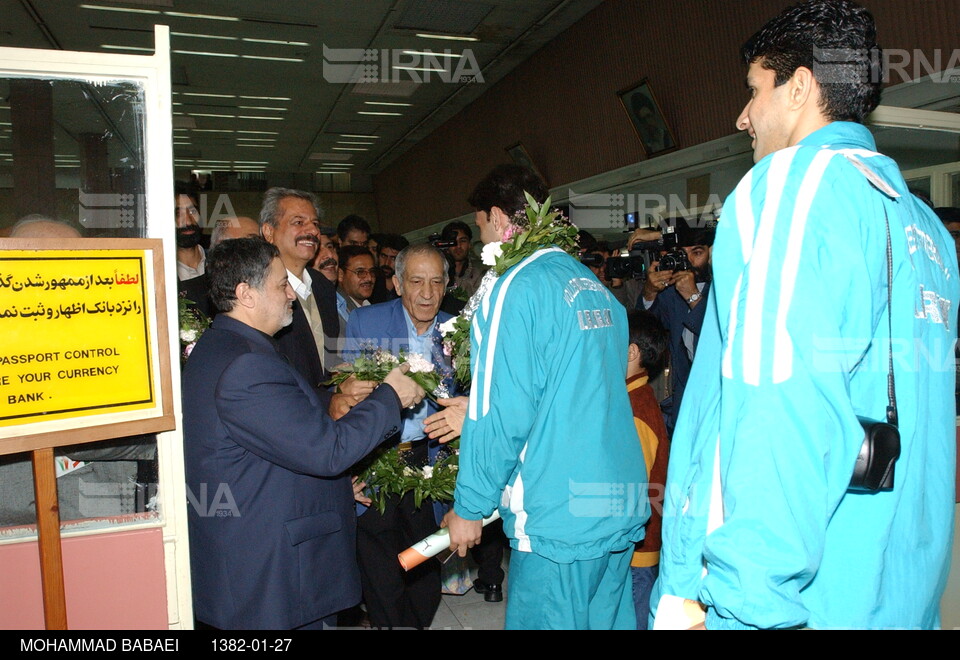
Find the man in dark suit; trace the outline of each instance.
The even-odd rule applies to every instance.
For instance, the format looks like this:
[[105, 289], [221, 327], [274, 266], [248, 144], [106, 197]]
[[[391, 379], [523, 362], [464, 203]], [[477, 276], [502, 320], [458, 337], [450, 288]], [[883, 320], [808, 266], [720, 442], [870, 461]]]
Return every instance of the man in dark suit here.
[[676, 422], [703, 322], [711, 276], [710, 253], [715, 233], [715, 226], [692, 227], [682, 218], [676, 218], [676, 232], [681, 249], [685, 252], [690, 267], [684, 270], [659, 269], [662, 263], [654, 262], [645, 280], [637, 308], [650, 310], [668, 330], [670, 337], [670, 356], [671, 395], [662, 405], [666, 423], [671, 435]]
[[[370, 508], [360, 516], [358, 524], [358, 557], [362, 575], [364, 598], [371, 624], [383, 628], [405, 627], [422, 628], [429, 626], [439, 605], [441, 595], [440, 566], [437, 562], [426, 562], [408, 573], [403, 572], [396, 559], [398, 553], [436, 530], [440, 521], [430, 500], [423, 502], [419, 509], [414, 507], [412, 492], [400, 498], [391, 496], [382, 515], [376, 508]], [[428, 244], [409, 247], [400, 252], [396, 260], [395, 286], [401, 297], [397, 300], [355, 309], [350, 315], [346, 336], [347, 355], [351, 355], [367, 344], [381, 347], [396, 355], [401, 349], [421, 355], [432, 362], [437, 370], [452, 375], [448, 358], [444, 358], [438, 325], [451, 317], [439, 309], [448, 278], [445, 260], [440, 252]], [[433, 464], [439, 450], [438, 442], [427, 440], [422, 421], [440, 408], [427, 399], [418, 406], [404, 411], [401, 431], [388, 441], [387, 447], [399, 444], [404, 461], [416, 469]], [[449, 387], [453, 379], [448, 377], [446, 381]]]
[[360, 582], [355, 556], [355, 517], [350, 477], [343, 472], [399, 428], [401, 410], [420, 401], [424, 392], [397, 369], [346, 416], [334, 423], [310, 383], [282, 358], [272, 335], [292, 321], [294, 295], [276, 248], [255, 237], [224, 242], [207, 256], [212, 300], [222, 312], [201, 337], [186, 366], [183, 385], [185, 465], [190, 504], [188, 513], [195, 614], [198, 621], [218, 628], [262, 629], [319, 628], [330, 624], [335, 613], [360, 601]]
[[280, 350], [294, 367], [313, 385], [335, 419], [340, 417], [372, 391], [374, 383], [357, 381], [354, 377], [341, 385], [340, 392], [335, 394], [321, 388], [320, 384], [328, 380], [330, 368], [339, 362], [337, 342], [339, 334], [339, 320], [336, 303], [336, 287], [326, 277], [306, 265], [315, 257], [320, 241], [321, 233], [319, 204], [314, 194], [308, 192], [275, 187], [266, 191], [259, 219], [263, 239], [277, 247], [291, 285], [296, 294], [292, 324], [277, 334]]

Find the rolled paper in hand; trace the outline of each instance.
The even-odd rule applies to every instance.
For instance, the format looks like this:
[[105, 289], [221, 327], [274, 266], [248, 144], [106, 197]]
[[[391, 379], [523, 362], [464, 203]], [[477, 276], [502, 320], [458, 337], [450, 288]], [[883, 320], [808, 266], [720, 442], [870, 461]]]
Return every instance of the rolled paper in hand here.
[[[448, 549], [450, 545], [448, 528], [441, 528], [436, 532], [398, 554], [398, 560], [405, 571], [409, 571], [429, 559]], [[499, 511], [495, 510], [492, 515], [482, 520], [482, 525], [485, 526], [499, 519], [500, 517]]]

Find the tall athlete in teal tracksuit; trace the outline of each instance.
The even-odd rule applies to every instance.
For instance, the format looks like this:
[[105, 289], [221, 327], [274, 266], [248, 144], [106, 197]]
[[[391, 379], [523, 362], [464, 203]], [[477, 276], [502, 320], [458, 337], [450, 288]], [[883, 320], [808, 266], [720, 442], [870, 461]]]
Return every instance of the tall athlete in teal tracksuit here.
[[[719, 222], [713, 256], [714, 287], [688, 389], [672, 445], [662, 531], [661, 576], [653, 597], [668, 594], [699, 600], [707, 606], [707, 628], [761, 627], [864, 628], [935, 627], [949, 562], [954, 508], [955, 441], [953, 344], [957, 335], [958, 269], [951, 238], [931, 211], [909, 192], [895, 162], [877, 153], [871, 133], [859, 123], [829, 120], [826, 87], [862, 80], [859, 76], [832, 78], [829, 68], [789, 67], [780, 86], [757, 43], [788, 44], [810, 57], [810, 44], [797, 44], [798, 36], [837, 32], [834, 49], [850, 35], [868, 35], [843, 54], [868, 53], [874, 37], [872, 16], [851, 3], [835, 0], [790, 7], [744, 47], [752, 98], [737, 123], [754, 138], [756, 164], [726, 201]], [[862, 495], [847, 490], [864, 434], [857, 416], [883, 421], [887, 402], [888, 334], [892, 344], [902, 450], [892, 491]], [[892, 247], [892, 330], [888, 330], [887, 223]]]
[[[877, 154], [869, 130], [857, 124], [834, 123], [809, 136], [794, 148], [778, 151], [758, 163], [725, 203], [714, 249], [715, 313], [709, 331], [702, 334], [692, 380], [698, 395], [683, 409], [673, 442], [665, 506], [659, 592], [700, 599], [708, 605], [708, 627], [931, 627], [938, 624], [939, 599], [945, 584], [952, 534], [955, 451], [953, 343], [956, 337], [957, 267], [946, 232], [935, 216], [909, 193], [894, 161]], [[893, 352], [902, 449], [893, 492], [855, 494], [846, 492], [863, 436], [858, 415], [882, 421], [887, 401], [886, 212], [890, 223], [893, 257]], [[706, 536], [714, 457], [719, 435], [722, 526]], [[851, 159], [890, 187], [877, 189]], [[779, 203], [771, 205], [770, 196], [779, 192]]]
[[634, 542], [641, 539], [648, 514], [644, 465], [623, 380], [626, 369], [627, 328], [625, 311], [586, 267], [556, 247], [538, 251], [502, 274], [474, 317], [471, 335], [473, 381], [463, 435], [454, 509], [461, 518], [476, 520], [499, 508], [513, 551], [511, 560], [506, 622], [507, 628], [634, 628], [628, 566]]

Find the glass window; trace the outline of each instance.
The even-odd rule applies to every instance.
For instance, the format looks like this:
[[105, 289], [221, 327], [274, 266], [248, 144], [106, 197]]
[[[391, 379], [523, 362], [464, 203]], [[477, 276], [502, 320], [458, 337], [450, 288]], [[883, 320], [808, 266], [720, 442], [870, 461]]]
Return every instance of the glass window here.
[[71, 224], [86, 237], [146, 237], [144, 194], [144, 94], [139, 85], [129, 81], [119, 81], [103, 84], [74, 80], [47, 80], [8, 78], [0, 82], [0, 140], [0, 226], [8, 231], [18, 219], [35, 213]]
[[[145, 212], [144, 93], [140, 85], [131, 81], [116, 81], [103, 84], [80, 80], [0, 78], [0, 235], [7, 236], [27, 231], [31, 222], [16, 223], [30, 215], [68, 224], [79, 236], [92, 239], [147, 237]], [[154, 515], [157, 477], [156, 437], [147, 435], [55, 449], [60, 514], [62, 522], [94, 518], [115, 518], [129, 514]], [[29, 454], [0, 456], [0, 526], [30, 526], [35, 520], [32, 468]], [[1, 537], [33, 532], [31, 527], [3, 530]]]

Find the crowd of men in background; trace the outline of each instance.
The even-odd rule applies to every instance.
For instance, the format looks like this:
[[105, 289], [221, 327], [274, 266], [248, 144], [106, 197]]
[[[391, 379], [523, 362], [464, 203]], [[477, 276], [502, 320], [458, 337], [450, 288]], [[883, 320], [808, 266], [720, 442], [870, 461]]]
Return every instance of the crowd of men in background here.
[[[334, 389], [327, 384], [339, 365], [372, 346], [380, 346], [395, 354], [401, 349], [424, 354], [444, 373], [452, 375], [450, 358], [442, 353], [438, 324], [451, 317], [441, 307], [459, 310], [474, 291], [484, 270], [471, 255], [472, 231], [463, 223], [450, 223], [441, 235], [452, 244], [442, 251], [429, 242], [411, 247], [401, 235], [373, 233], [368, 222], [356, 214], [343, 218], [335, 228], [322, 224], [318, 199], [310, 192], [278, 188], [267, 190], [258, 220], [240, 216], [219, 219], [214, 225], [209, 248], [203, 248], [197, 195], [184, 187], [176, 191], [179, 290], [197, 309], [212, 318], [223, 312], [214, 305], [206, 259], [228, 240], [254, 237], [274, 246], [294, 295], [290, 323], [275, 332], [276, 345], [287, 362], [310, 384], [328, 417], [338, 421], [370, 397], [377, 384], [352, 377]], [[325, 495], [332, 500], [326, 510], [343, 516], [345, 493], [357, 501], [357, 551], [361, 582], [334, 586], [342, 592], [338, 610], [355, 605], [354, 590], [362, 582], [366, 612], [341, 612], [341, 621], [385, 628], [429, 626], [438, 607], [441, 591], [439, 563], [430, 562], [406, 574], [395, 561], [396, 554], [436, 529], [444, 509], [431, 503], [415, 508], [411, 497], [388, 499], [385, 512], [370, 508], [362, 486]], [[406, 462], [417, 468], [435, 463], [440, 444], [427, 439], [422, 420], [439, 409], [436, 404], [424, 402], [402, 409], [400, 428], [394, 428], [388, 443], [399, 444]], [[496, 581], [482, 587], [489, 601], [502, 600], [502, 532], [496, 537], [491, 529], [489, 549], [477, 553], [481, 565], [495, 564], [484, 575], [493, 575]], [[239, 623], [213, 595], [197, 598], [197, 624], [221, 627]], [[207, 568], [194, 571], [207, 577], [218, 572], [209, 565], [213, 540], [220, 533], [207, 535], [195, 562]], [[188, 484], [198, 473], [211, 474], [196, 466], [211, 458], [188, 452]], [[197, 517], [191, 524], [198, 529], [219, 528], [224, 522]], [[293, 620], [274, 620], [271, 625], [298, 626]], [[322, 623], [333, 624], [325, 610]], [[320, 560], [333, 561], [323, 551]], [[329, 592], [330, 581], [320, 580]], [[340, 521], [344, 529], [353, 521]], [[352, 542], [353, 533], [343, 539]]]

